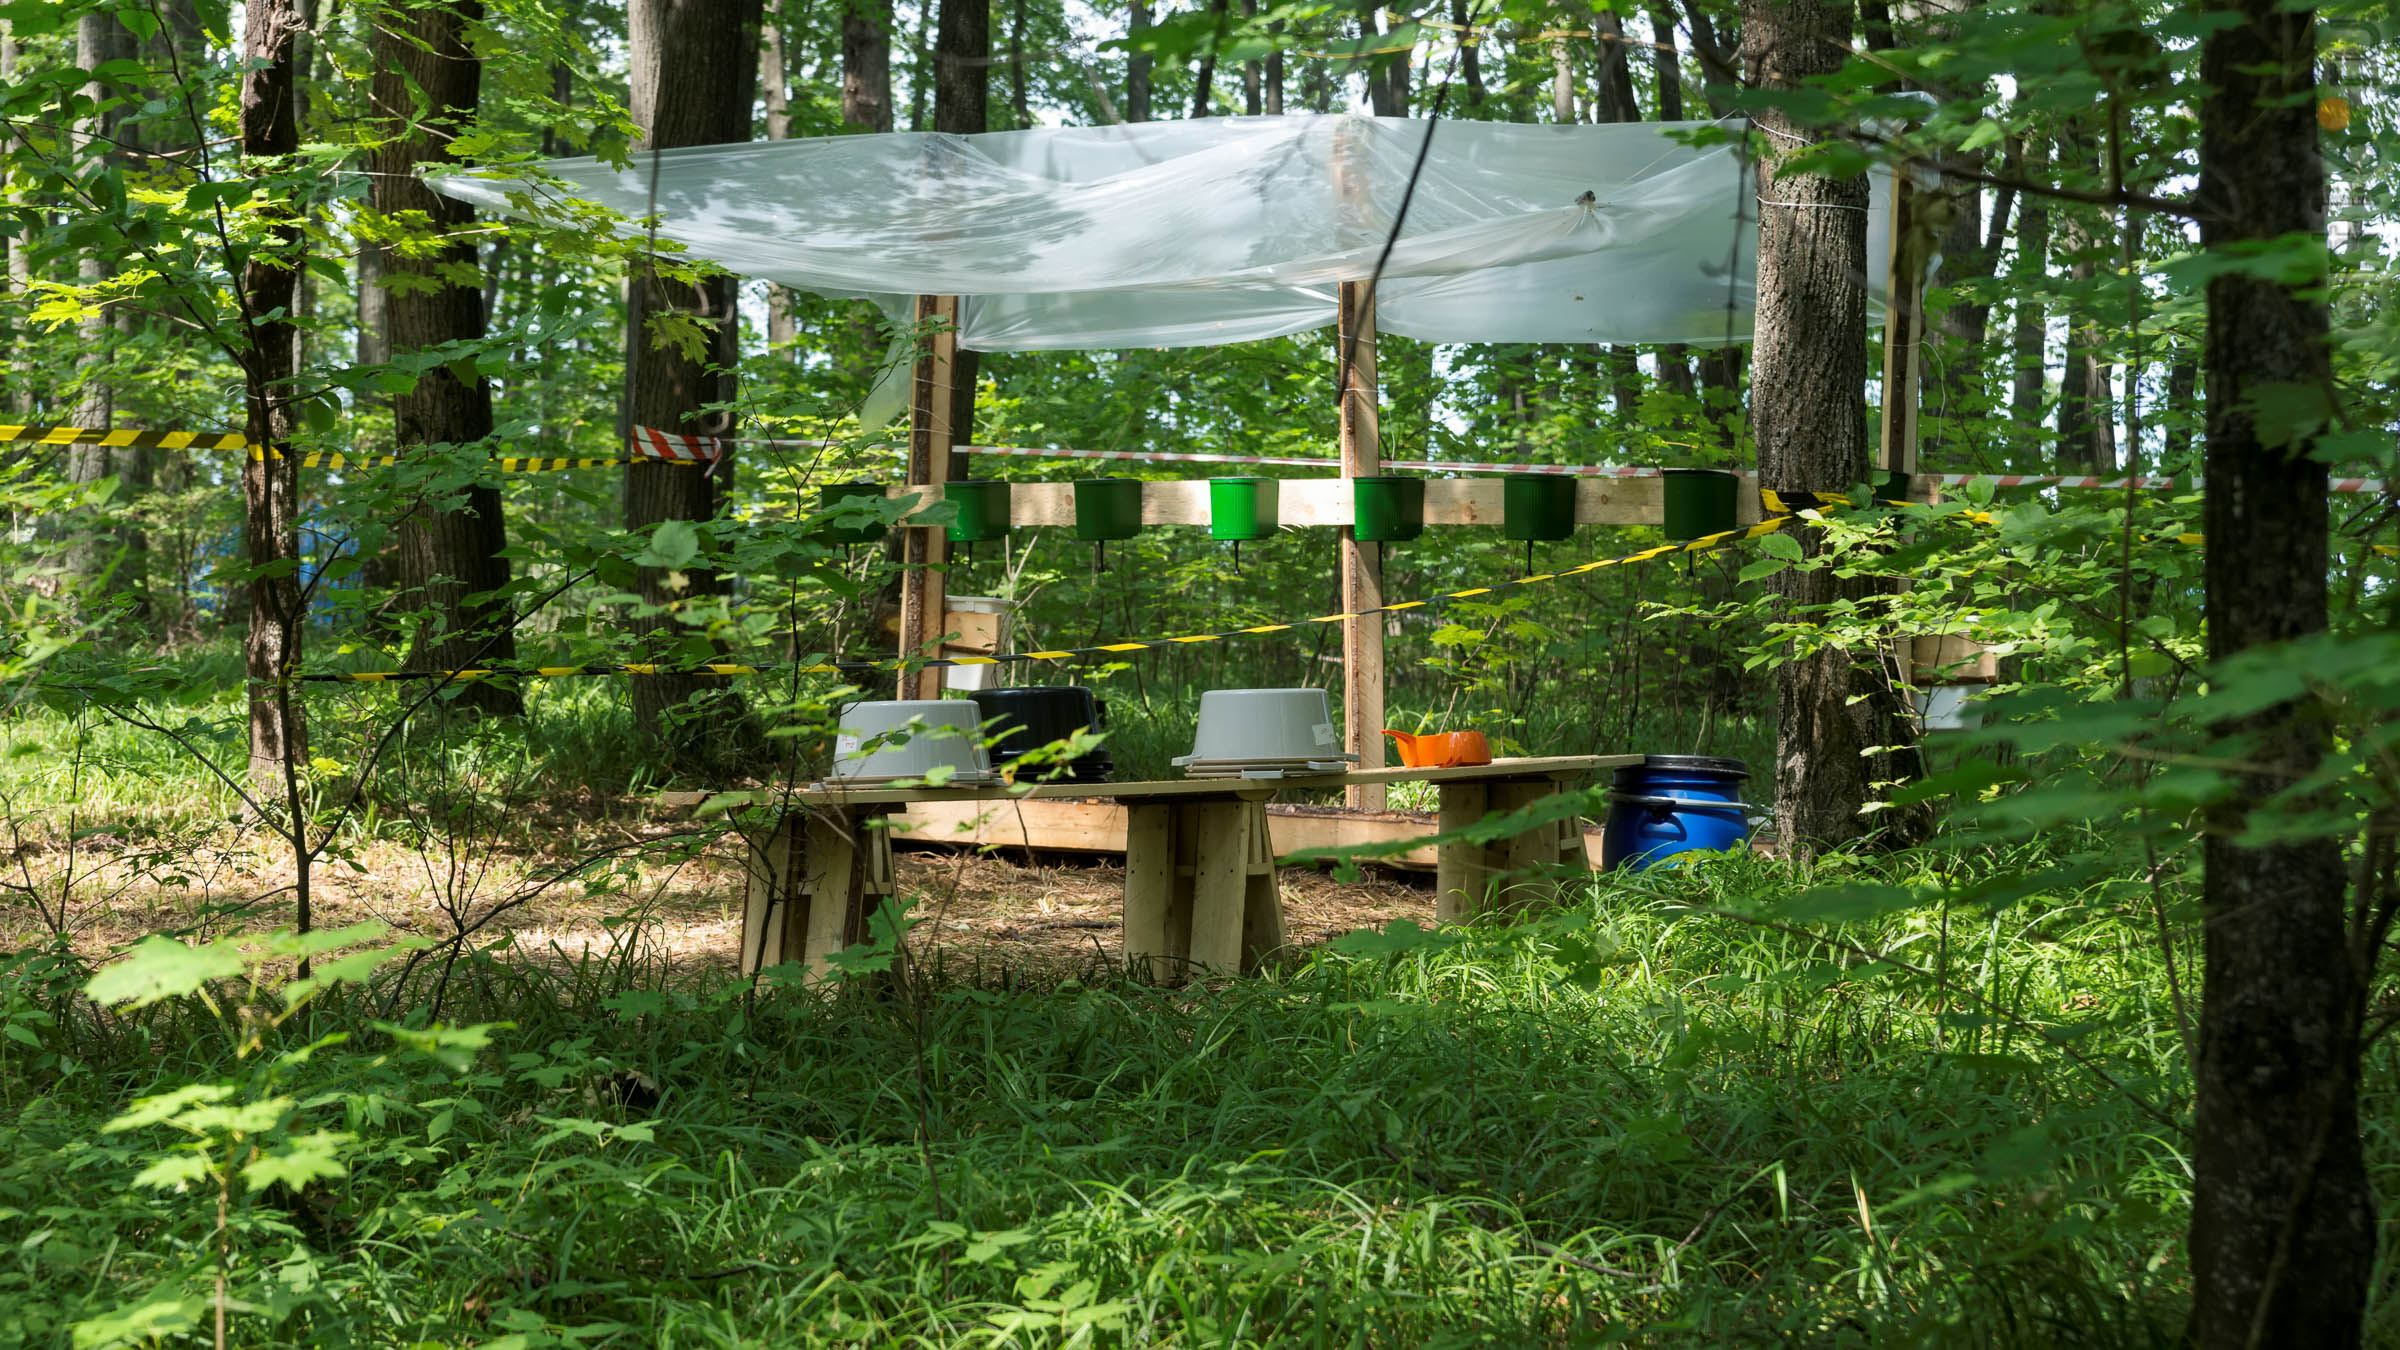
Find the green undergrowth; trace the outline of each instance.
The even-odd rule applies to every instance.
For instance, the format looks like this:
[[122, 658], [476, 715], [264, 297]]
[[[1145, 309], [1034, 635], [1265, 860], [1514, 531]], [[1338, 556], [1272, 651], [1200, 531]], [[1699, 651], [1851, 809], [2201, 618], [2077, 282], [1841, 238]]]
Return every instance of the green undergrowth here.
[[[428, 1035], [438, 955], [336, 962], [314, 1003], [220, 977], [207, 997], [174, 993], [192, 959], [170, 954], [159, 982], [129, 994], [148, 952], [88, 1002], [66, 997], [85, 974], [23, 956], [8, 970], [0, 1074], [0, 1345], [184, 1343], [208, 1330], [222, 1254], [233, 1344], [569, 1346], [2169, 1345], [2184, 1297], [2186, 1073], [2154, 952], [2105, 891], [2031, 896], [2004, 908], [1918, 906], [1831, 928], [1787, 931], [1763, 897], [1852, 879], [1929, 886], [1907, 863], [1826, 865], [1807, 878], [1766, 860], [1732, 858], [1604, 885], [1577, 906], [1497, 928], [1359, 933], [1251, 979], [1173, 991], [1099, 973], [893, 968], [889, 935], [837, 986], [693, 984], [629, 961], [553, 969], [474, 961], [450, 971], [439, 1019], [484, 1031]], [[2370, 1066], [2370, 1150], [2390, 1203], [2389, 1052]], [[196, 1088], [210, 1100], [137, 1111], [133, 1103]], [[244, 1133], [198, 1112], [250, 1110]]]

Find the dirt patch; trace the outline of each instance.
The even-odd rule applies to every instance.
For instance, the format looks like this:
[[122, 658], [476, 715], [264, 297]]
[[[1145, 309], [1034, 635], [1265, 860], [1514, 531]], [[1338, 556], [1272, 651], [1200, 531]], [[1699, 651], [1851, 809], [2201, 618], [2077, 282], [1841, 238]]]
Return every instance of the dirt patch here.
[[[421, 851], [383, 842], [355, 848], [312, 869], [312, 917], [320, 929], [379, 919], [398, 933], [442, 941], [469, 924], [479, 946], [504, 939], [517, 958], [556, 967], [625, 958], [663, 966], [678, 983], [731, 972], [738, 965], [744, 878], [740, 842], [728, 835], [692, 857], [677, 857], [677, 827], [646, 821], [587, 829], [572, 847], [511, 847]], [[7, 886], [0, 886], [0, 950], [44, 945], [61, 912], [73, 947], [99, 961], [153, 933], [179, 933], [196, 940], [289, 926], [294, 920], [290, 861], [234, 832], [217, 832], [203, 844], [187, 837], [171, 850], [100, 837], [87, 839], [73, 852], [29, 846], [4, 859]], [[1096, 972], [1121, 965], [1124, 868], [1077, 857], [909, 848], [895, 853], [897, 880], [923, 919], [915, 944], [926, 963], [960, 972], [1036, 969], [1052, 975]], [[1348, 884], [1313, 869], [1287, 868], [1280, 875], [1288, 939], [1303, 947], [1403, 917], [1431, 922], [1431, 887], [1373, 874]], [[608, 861], [562, 879], [577, 861], [603, 854]]]

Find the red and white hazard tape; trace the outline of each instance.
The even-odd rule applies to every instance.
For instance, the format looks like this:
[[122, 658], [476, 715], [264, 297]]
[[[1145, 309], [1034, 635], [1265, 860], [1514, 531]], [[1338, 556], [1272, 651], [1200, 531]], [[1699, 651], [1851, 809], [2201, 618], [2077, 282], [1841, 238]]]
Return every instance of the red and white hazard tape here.
[[723, 457], [730, 444], [721, 438], [687, 436], [663, 431], [655, 428], [635, 426], [630, 438], [632, 452], [637, 456], [682, 463], [711, 463]]

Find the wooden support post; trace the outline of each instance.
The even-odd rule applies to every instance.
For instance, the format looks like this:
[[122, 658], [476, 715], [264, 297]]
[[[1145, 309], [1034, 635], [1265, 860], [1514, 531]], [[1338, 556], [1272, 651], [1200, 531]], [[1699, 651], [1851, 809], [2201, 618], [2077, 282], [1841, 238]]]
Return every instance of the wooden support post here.
[[[919, 494], [919, 509], [928, 508], [940, 501], [953, 464], [958, 301], [956, 296], [918, 296], [915, 307], [916, 323], [938, 322], [944, 326], [920, 343], [912, 384], [910, 447], [906, 483]], [[899, 650], [901, 656], [936, 656], [945, 631], [947, 536], [942, 527], [917, 526], [903, 529], [903, 562], [909, 566], [902, 579]], [[899, 678], [897, 698], [938, 699], [942, 686], [940, 670], [904, 671]]]
[[1923, 298], [1926, 252], [1922, 241], [1912, 241], [1912, 232], [1920, 228], [1910, 165], [1905, 162], [1894, 169], [1887, 276], [1887, 306], [1883, 330], [1882, 409], [1877, 468], [1900, 473], [1916, 472], [1920, 431], [1922, 362], [1925, 334]]
[[[1341, 476], [1346, 493], [1353, 478], [1380, 472], [1379, 397], [1375, 296], [1368, 282], [1343, 282], [1339, 287], [1337, 342]], [[1347, 620], [1344, 625], [1343, 690], [1346, 752], [1357, 755], [1359, 768], [1378, 768], [1384, 764], [1384, 615]], [[1344, 611], [1354, 613], [1383, 605], [1380, 544], [1358, 542], [1352, 526], [1341, 528], [1340, 551], [1341, 604]], [[1383, 810], [1389, 793], [1382, 783], [1347, 786], [1344, 804], [1353, 809]]]

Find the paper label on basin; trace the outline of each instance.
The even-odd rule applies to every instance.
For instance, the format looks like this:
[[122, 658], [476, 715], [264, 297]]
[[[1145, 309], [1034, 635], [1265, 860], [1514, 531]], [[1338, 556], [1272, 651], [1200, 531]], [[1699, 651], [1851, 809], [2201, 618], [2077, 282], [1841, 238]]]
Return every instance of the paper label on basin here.
[[1330, 746], [1337, 743], [1335, 728], [1330, 722], [1316, 724], [1313, 730], [1315, 743], [1321, 746]]
[[835, 745], [835, 754], [837, 758], [845, 758], [856, 754], [860, 748], [863, 738], [854, 734], [837, 734]]

